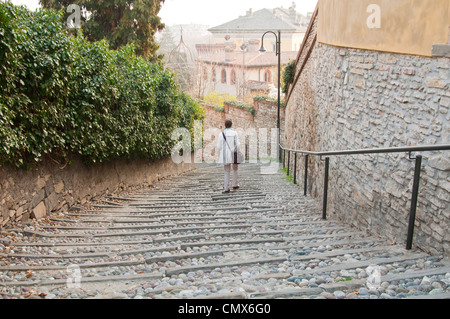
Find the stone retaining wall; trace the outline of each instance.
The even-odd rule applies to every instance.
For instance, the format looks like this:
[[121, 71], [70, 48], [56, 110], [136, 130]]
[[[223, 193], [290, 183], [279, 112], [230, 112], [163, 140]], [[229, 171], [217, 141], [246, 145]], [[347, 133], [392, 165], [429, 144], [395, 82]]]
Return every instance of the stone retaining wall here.
[[[201, 105], [205, 111], [204, 129], [215, 128], [224, 129], [224, 124], [225, 120], [229, 119], [233, 121], [233, 127], [237, 129], [258, 128], [277, 128], [277, 102], [260, 100], [255, 100], [253, 106], [255, 110], [254, 117], [249, 110], [243, 109], [230, 104], [224, 103], [224, 111], [222, 112], [210, 106], [201, 103]], [[283, 106], [280, 111], [281, 121], [281, 130], [284, 130], [284, 121], [285, 109]]]
[[[278, 103], [270, 100], [254, 100], [253, 106], [255, 111], [253, 116], [249, 110], [244, 109], [225, 103], [223, 112], [206, 105], [202, 105], [205, 111], [204, 130], [213, 129], [223, 130], [225, 120], [230, 119], [233, 123], [233, 128], [241, 134], [240, 139], [241, 145], [247, 144], [247, 155], [249, 155], [253, 160], [255, 156], [250, 156], [251, 152], [255, 152], [265, 158], [271, 155], [271, 148], [270, 144], [272, 140], [271, 130], [277, 128]], [[243, 133], [251, 133], [253, 128], [257, 135], [260, 129], [267, 129], [267, 149], [259, 151], [259, 146], [249, 145], [252, 143], [259, 143], [261, 139], [251, 139], [248, 134], [244, 141]], [[284, 133], [285, 109], [283, 106], [280, 110], [280, 125], [281, 137]], [[214, 160], [217, 156], [213, 150], [211, 153], [207, 150], [203, 155], [205, 160]], [[205, 139], [205, 144], [212, 143], [218, 137], [214, 135], [206, 134]], [[244, 147], [241, 147], [241, 151], [244, 152]]]
[[5, 228], [23, 221], [27, 221], [31, 218], [42, 218], [48, 216], [53, 212], [69, 210], [74, 205], [84, 204], [88, 201], [106, 195], [146, 187], [161, 179], [186, 172], [195, 168], [195, 164], [183, 164], [177, 165], [172, 162], [171, 158], [151, 162], [143, 160], [125, 161], [117, 161], [87, 166], [78, 158], [73, 158], [73, 164], [63, 167], [49, 159], [26, 171], [18, 168], [7, 166], [0, 167], [0, 229]]
[[[320, 151], [444, 144], [450, 142], [450, 89], [450, 59], [445, 57], [430, 58], [364, 50], [336, 47], [316, 42], [317, 14], [314, 19], [297, 62], [297, 80], [288, 95], [284, 145], [289, 148]], [[406, 242], [414, 164], [407, 154], [380, 154], [359, 156], [331, 157], [329, 191], [329, 215], [339, 218], [361, 229], [379, 234], [399, 243]], [[448, 152], [424, 152], [418, 204], [414, 246], [435, 253], [450, 255], [450, 160]], [[310, 158], [308, 193], [321, 199], [323, 191], [323, 176], [324, 162], [317, 158]], [[299, 179], [303, 178], [304, 160], [299, 157], [298, 174]]]

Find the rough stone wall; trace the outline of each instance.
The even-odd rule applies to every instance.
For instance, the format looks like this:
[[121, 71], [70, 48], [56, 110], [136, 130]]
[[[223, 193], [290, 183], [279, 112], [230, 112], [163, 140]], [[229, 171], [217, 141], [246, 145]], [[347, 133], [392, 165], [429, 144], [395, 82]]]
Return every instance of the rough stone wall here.
[[[260, 100], [255, 100], [253, 106], [255, 110], [254, 117], [248, 110], [239, 108], [230, 104], [224, 103], [224, 113], [206, 105], [202, 105], [205, 111], [204, 128], [205, 131], [209, 129], [219, 129], [221, 132], [224, 128], [224, 122], [228, 119], [232, 120], [234, 129], [241, 133], [248, 132], [253, 128], [257, 134], [260, 129], [267, 129], [267, 148], [262, 155], [265, 158], [264, 153], [271, 154], [271, 149], [270, 144], [272, 136], [271, 135], [271, 130], [277, 127], [278, 104], [276, 102]], [[284, 136], [285, 107], [282, 107], [280, 111], [280, 126], [281, 136]], [[212, 151], [208, 150], [202, 155], [209, 160], [214, 161], [216, 154]], [[247, 144], [247, 154], [251, 153], [249, 144], [254, 142], [259, 143], [260, 140], [256, 141], [246, 137], [245, 144]], [[216, 136], [207, 134], [205, 144], [209, 144], [218, 137]], [[244, 145], [243, 137], [240, 144]], [[242, 147], [240, 151], [244, 152], [244, 147]], [[257, 152], [260, 148], [256, 148]]]
[[106, 195], [145, 187], [160, 179], [173, 175], [177, 175], [195, 168], [195, 164], [174, 164], [171, 158], [151, 162], [142, 160], [128, 161], [116, 161], [94, 165], [88, 168], [79, 158], [73, 158], [73, 163], [62, 168], [51, 160], [47, 160], [28, 170], [24, 170], [8, 166], [0, 166], [0, 229], [22, 222], [27, 221], [31, 218], [42, 218], [48, 216], [53, 212], [66, 211], [75, 205], [83, 205], [89, 200], [99, 198]]
[[[290, 148], [319, 151], [408, 146], [450, 143], [450, 89], [450, 59], [445, 57], [437, 58], [428, 58], [330, 46], [314, 42], [317, 21], [314, 21], [305, 46], [297, 63], [297, 72], [302, 71], [290, 94], [287, 104], [285, 146]], [[352, 156], [331, 157], [328, 200], [329, 215], [339, 218], [361, 229], [379, 234], [399, 243], [406, 241], [414, 166], [414, 161], [409, 159], [407, 154], [380, 154]], [[450, 166], [449, 151], [441, 152], [424, 152], [422, 167], [414, 242], [415, 246], [434, 253], [450, 255]], [[313, 156], [310, 160], [308, 193], [322, 199], [324, 162]], [[303, 178], [304, 160], [299, 158], [298, 172], [299, 180]], [[313, 46], [310, 56], [306, 57], [309, 43]]]
[[212, 128], [216, 128], [223, 129], [224, 127], [225, 117], [225, 113], [217, 110], [209, 106], [205, 105], [201, 105], [205, 112], [204, 129]]
[[[232, 120], [234, 129], [244, 129], [244, 130], [250, 127], [254, 127], [254, 122], [255, 122], [254, 118], [251, 113], [247, 110], [232, 106], [225, 103], [224, 107], [225, 111], [224, 116], [226, 120], [228, 119]], [[223, 128], [224, 127], [224, 123], [222, 123]]]
[[[242, 128], [244, 129], [249, 127], [258, 128], [276, 128], [277, 124], [277, 104], [276, 102], [260, 100], [255, 100], [253, 106], [255, 110], [255, 114], [254, 116], [247, 110], [239, 108], [230, 104], [225, 103], [224, 108], [224, 112], [221, 112], [207, 105], [201, 105], [205, 111], [205, 121], [204, 119], [205, 128], [216, 127], [214, 128], [224, 129], [224, 122], [226, 119], [230, 119], [234, 122], [234, 127]], [[281, 130], [284, 130], [285, 109], [283, 106], [280, 111], [281, 121]]]

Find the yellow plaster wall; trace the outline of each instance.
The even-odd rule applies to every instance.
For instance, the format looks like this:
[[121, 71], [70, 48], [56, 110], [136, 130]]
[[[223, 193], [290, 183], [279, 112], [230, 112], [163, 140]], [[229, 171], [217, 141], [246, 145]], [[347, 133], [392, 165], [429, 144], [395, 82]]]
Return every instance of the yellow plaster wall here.
[[[450, 0], [319, 0], [318, 42], [339, 46], [425, 56], [432, 56], [432, 45], [439, 43], [448, 43], [450, 20]], [[369, 28], [366, 21], [372, 13], [367, 11], [368, 5], [375, 4], [381, 8], [381, 28]]]

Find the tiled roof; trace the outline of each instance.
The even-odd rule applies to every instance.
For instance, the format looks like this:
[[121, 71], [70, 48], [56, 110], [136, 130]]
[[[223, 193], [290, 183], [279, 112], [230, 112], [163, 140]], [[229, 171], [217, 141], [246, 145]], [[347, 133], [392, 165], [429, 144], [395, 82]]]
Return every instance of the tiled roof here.
[[262, 9], [253, 13], [239, 17], [239, 18], [218, 26], [209, 29], [208, 31], [212, 32], [249, 31], [262, 31], [270, 30], [293, 31], [297, 31], [300, 27], [295, 25], [292, 23], [275, 15], [272, 10], [268, 9]]

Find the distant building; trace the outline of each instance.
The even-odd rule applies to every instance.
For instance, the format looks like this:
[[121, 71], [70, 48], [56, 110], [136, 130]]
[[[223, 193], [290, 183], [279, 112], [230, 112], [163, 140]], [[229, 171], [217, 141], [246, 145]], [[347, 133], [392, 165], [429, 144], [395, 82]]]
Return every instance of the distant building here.
[[271, 86], [277, 86], [278, 80], [278, 58], [275, 54], [276, 44], [275, 36], [268, 34], [264, 39], [264, 46], [268, 52], [262, 54], [258, 50], [261, 45], [261, 38], [265, 31], [281, 31], [281, 62], [282, 66], [295, 59], [304, 37], [311, 15], [305, 16], [296, 12], [294, 2], [290, 8], [261, 9], [255, 12], [251, 9], [245, 15], [224, 24], [208, 29], [213, 35], [214, 44], [196, 45], [198, 55], [197, 60], [197, 95], [201, 97], [213, 91], [223, 94], [230, 94], [242, 99], [250, 95], [268, 92]]
[[[198, 59], [197, 57], [198, 79], [198, 96], [203, 96], [213, 91], [223, 94], [229, 94], [237, 97], [243, 99], [247, 96], [268, 92], [271, 86], [278, 84], [278, 58], [273, 51], [264, 53], [259, 53], [260, 41], [256, 40], [250, 40], [244, 46], [244, 50], [240, 49], [236, 49], [235, 44], [197, 45]], [[282, 66], [295, 59], [297, 54], [296, 50], [281, 53], [281, 62]]]
[[[262, 9], [255, 12], [251, 9], [247, 11], [245, 16], [241, 16], [234, 20], [218, 26], [208, 29], [213, 35], [215, 43], [222, 43], [231, 42], [235, 44], [238, 48], [249, 40], [260, 40], [263, 33], [268, 30], [275, 31], [281, 30], [281, 51], [298, 51], [302, 42], [311, 17], [309, 14], [308, 17], [296, 12], [295, 7], [295, 3], [288, 9], [281, 8], [269, 9]], [[275, 36], [268, 36], [265, 39], [265, 46], [270, 52], [275, 50]]]

